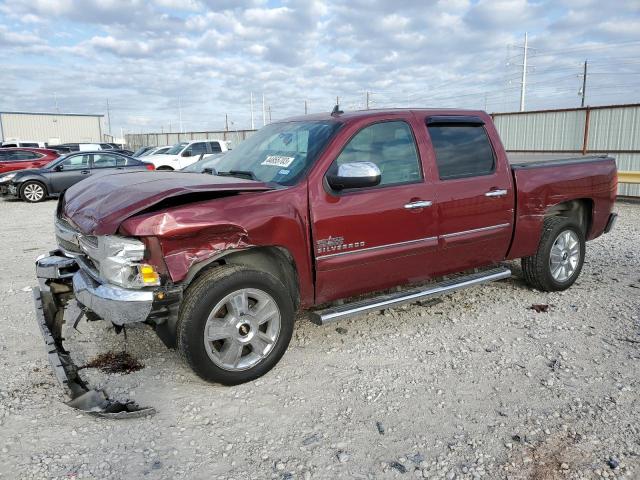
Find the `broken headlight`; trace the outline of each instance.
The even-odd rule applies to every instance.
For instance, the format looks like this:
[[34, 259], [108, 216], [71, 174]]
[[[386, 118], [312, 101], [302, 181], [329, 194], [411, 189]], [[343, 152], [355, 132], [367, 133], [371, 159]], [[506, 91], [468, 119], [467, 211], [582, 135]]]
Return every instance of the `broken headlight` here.
[[160, 285], [160, 278], [154, 266], [143, 262], [145, 250], [144, 243], [136, 239], [117, 236], [99, 236], [97, 237], [80, 237], [80, 245], [85, 252], [96, 264], [100, 277], [109, 282], [127, 288], [139, 288]]

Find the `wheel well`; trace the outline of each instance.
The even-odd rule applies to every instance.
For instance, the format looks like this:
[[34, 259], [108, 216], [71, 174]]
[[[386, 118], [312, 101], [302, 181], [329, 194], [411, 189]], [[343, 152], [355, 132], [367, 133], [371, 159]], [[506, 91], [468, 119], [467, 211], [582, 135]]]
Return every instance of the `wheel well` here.
[[272, 275], [281, 280], [290, 293], [296, 311], [300, 304], [298, 277], [294, 259], [286, 249], [279, 247], [255, 247], [244, 250], [236, 251], [232, 251], [225, 255], [217, 258], [211, 263], [207, 264], [194, 275], [190, 283], [208, 269], [227, 264], [244, 265], [256, 270], [263, 271]]
[[48, 192], [48, 189], [45, 183], [39, 180], [35, 179], [28, 179], [20, 183], [19, 192], [21, 193], [24, 186], [30, 183], [36, 183], [40, 185], [44, 188], [45, 194], [49, 193]]
[[589, 199], [578, 199], [561, 203], [550, 207], [545, 213], [545, 217], [558, 216], [570, 218], [574, 220], [582, 229], [586, 237], [589, 231], [590, 232], [593, 213], [593, 200]]

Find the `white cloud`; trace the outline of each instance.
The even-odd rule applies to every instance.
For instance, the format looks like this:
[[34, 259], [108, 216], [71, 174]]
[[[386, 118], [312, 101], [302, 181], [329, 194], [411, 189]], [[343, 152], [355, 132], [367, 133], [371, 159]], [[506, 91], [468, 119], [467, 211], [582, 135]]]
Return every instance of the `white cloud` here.
[[[256, 107], [263, 91], [275, 118], [301, 113], [306, 99], [314, 111], [330, 109], [337, 94], [349, 106], [362, 105], [367, 89], [376, 106], [430, 105], [484, 107], [485, 98], [490, 111], [517, 107], [520, 45], [524, 32], [529, 30], [532, 48], [529, 105], [544, 107], [575, 105], [581, 62], [588, 57], [593, 70], [591, 102], [639, 100], [640, 1], [610, 2], [604, 10], [597, 0], [351, 0], [347, 2], [328, 0], [129, 0], [0, 0], [0, 60], [4, 64], [0, 91], [8, 109], [50, 109], [54, 90], [63, 110], [104, 112], [106, 97], [110, 99], [112, 123], [116, 128], [155, 129], [177, 125], [179, 97], [184, 121], [198, 129], [221, 127], [225, 112], [241, 127], [249, 124], [249, 92], [255, 93]], [[626, 59], [622, 64], [609, 57]]]

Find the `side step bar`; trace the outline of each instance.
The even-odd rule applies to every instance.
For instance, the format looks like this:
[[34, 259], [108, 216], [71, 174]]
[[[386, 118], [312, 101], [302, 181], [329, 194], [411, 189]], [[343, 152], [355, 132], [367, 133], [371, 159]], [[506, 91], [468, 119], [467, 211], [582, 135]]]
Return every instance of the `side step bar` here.
[[332, 322], [374, 311], [398, 306], [403, 304], [416, 302], [485, 283], [504, 279], [511, 276], [511, 270], [504, 267], [499, 267], [444, 281], [417, 289], [407, 290], [341, 305], [310, 313], [312, 323], [319, 325], [325, 325]]

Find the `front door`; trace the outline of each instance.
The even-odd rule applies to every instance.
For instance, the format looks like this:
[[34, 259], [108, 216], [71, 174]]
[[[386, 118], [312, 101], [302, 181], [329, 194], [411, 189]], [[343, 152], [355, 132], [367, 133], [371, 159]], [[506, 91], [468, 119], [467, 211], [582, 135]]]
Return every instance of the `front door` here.
[[332, 191], [325, 182], [314, 182], [310, 186], [313, 243], [316, 271], [316, 299], [318, 303], [421, 280], [428, 276], [430, 259], [437, 249], [436, 209], [431, 206], [435, 190], [425, 179], [410, 120], [388, 120], [365, 126], [356, 131], [329, 169], [329, 173], [343, 163], [374, 162], [382, 173], [380, 186], [340, 191]]
[[78, 154], [69, 156], [56, 166], [61, 166], [62, 170], [54, 170], [50, 175], [50, 182], [53, 188], [52, 193], [61, 193], [76, 183], [90, 176], [91, 172], [90, 167], [90, 154]]
[[439, 221], [439, 246], [441, 254], [435, 266], [438, 274], [460, 271], [500, 261], [504, 259], [510, 243], [513, 229], [514, 195], [510, 169], [505, 158], [498, 159], [493, 149], [483, 122], [479, 117], [442, 117], [427, 118], [427, 129], [434, 152], [438, 179], [435, 184], [435, 192]]

